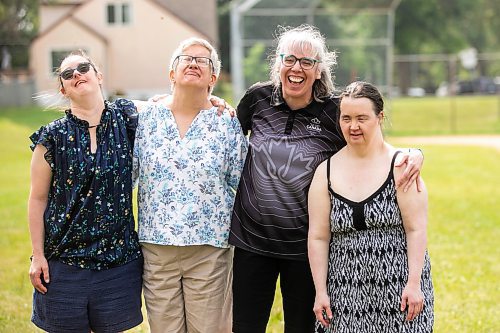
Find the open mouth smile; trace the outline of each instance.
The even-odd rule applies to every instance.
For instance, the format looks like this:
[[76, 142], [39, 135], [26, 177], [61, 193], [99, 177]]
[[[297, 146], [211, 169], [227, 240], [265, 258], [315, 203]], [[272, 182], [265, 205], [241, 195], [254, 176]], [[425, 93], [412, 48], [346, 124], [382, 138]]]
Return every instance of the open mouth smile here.
[[297, 76], [290, 76], [292, 75], [288, 76], [288, 81], [293, 84], [299, 84], [303, 82], [305, 78]]

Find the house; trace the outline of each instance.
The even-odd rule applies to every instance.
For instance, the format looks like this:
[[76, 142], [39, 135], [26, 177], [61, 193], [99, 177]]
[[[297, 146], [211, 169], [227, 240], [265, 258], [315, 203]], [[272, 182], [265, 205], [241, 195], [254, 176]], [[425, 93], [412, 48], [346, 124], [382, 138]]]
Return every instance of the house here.
[[58, 80], [54, 73], [63, 57], [71, 51], [77, 49], [85, 50], [101, 70], [104, 76], [103, 90], [106, 96], [122, 95], [131, 98], [145, 99], [155, 94], [168, 92], [170, 87], [168, 69], [171, 55], [181, 41], [192, 36], [205, 38], [217, 47], [218, 43], [216, 0], [68, 0], [60, 1], [40, 1], [40, 24], [39, 33], [32, 43], [30, 49], [30, 71], [34, 74], [36, 90], [40, 94], [58, 91]]

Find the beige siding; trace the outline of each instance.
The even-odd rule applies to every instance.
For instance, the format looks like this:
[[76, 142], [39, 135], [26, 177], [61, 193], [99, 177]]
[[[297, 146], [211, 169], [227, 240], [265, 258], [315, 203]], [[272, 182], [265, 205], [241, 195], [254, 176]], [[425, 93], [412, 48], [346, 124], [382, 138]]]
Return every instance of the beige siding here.
[[215, 46], [218, 40], [217, 21], [217, 5], [216, 1], [210, 0], [205, 0], [201, 3], [200, 0], [156, 0], [161, 3], [175, 15], [177, 15], [186, 22], [190, 22], [196, 29], [204, 33]]
[[70, 5], [63, 5], [61, 6], [40, 6], [40, 22], [39, 31], [44, 31], [62, 18], [74, 9], [74, 6]]
[[142, 0], [132, 0], [127, 2], [131, 5], [131, 22], [127, 24], [116, 23], [112, 25], [107, 23], [106, 6], [111, 3], [121, 4], [123, 1], [93, 1], [84, 6], [78, 13], [78, 17], [109, 40], [108, 69], [108, 93], [124, 92], [135, 98], [145, 98], [169, 90], [168, 68], [170, 57], [176, 47], [181, 40], [194, 36], [204, 36], [153, 2]]
[[[46, 52], [46, 57], [50, 58], [49, 46], [52, 47], [72, 45], [88, 49], [93, 57], [103, 66], [103, 70], [106, 92], [113, 95], [120, 91], [132, 98], [147, 98], [155, 94], [169, 91], [168, 69], [170, 58], [174, 50], [181, 41], [192, 36], [208, 38], [153, 1], [143, 0], [115, 1], [111, 0], [103, 1], [94, 0], [86, 3], [73, 12], [73, 16], [90, 29], [83, 29], [76, 24], [66, 22], [58, 26], [49, 33], [38, 38], [32, 46], [34, 53]], [[111, 25], [107, 23], [107, 4], [114, 4], [120, 5], [127, 2], [130, 6], [131, 22], [127, 24], [117, 23]], [[46, 63], [51, 60], [38, 59], [36, 54], [32, 59], [33, 68], [39, 67], [42, 61]], [[37, 86], [43, 89], [47, 86], [47, 79], [37, 79]], [[101, 37], [105, 38], [107, 42], [105, 47]]]

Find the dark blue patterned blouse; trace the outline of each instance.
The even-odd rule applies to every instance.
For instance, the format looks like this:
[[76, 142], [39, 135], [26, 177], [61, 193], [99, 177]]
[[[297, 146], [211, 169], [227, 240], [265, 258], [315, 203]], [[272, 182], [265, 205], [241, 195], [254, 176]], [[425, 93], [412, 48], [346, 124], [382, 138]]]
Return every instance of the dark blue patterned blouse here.
[[76, 117], [68, 110], [65, 117], [60, 118], [41, 128], [30, 136], [32, 143], [31, 150], [39, 143], [47, 148], [45, 158], [52, 170], [52, 180], [46, 209], [44, 214], [45, 232], [44, 252], [47, 259], [57, 259], [63, 263], [88, 269], [99, 270], [122, 265], [141, 256], [132, 210], [132, 154], [137, 122], [137, 110], [130, 100], [120, 99], [112, 103], [106, 101], [100, 124], [97, 128], [97, 150], [93, 154], [90, 149], [90, 137], [87, 122]]

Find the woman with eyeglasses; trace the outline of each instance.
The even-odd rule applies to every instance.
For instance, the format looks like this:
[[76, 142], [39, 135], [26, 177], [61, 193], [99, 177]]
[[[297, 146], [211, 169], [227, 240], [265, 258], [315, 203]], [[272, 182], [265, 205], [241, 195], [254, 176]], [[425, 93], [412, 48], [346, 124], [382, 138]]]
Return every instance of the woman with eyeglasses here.
[[[313, 310], [315, 292], [307, 255], [308, 216], [307, 205], [307, 194], [316, 167], [323, 161], [344, 147], [346, 143], [338, 125], [338, 99], [333, 96], [332, 68], [336, 63], [335, 53], [327, 50], [325, 39], [317, 29], [307, 25], [291, 29], [284, 29], [278, 37], [275, 55], [272, 60], [271, 82], [256, 84], [249, 88], [237, 107], [237, 114], [244, 132], [250, 135], [249, 151], [236, 197], [229, 241], [235, 248], [233, 267], [233, 333], [265, 333], [275, 294], [277, 280], [279, 275], [283, 305], [285, 333], [308, 333], [314, 331], [315, 316]], [[402, 165], [407, 161], [407, 167], [398, 180], [406, 188], [417, 179], [423, 158], [418, 150], [405, 155], [396, 165]]]
[[138, 230], [144, 256], [144, 295], [151, 332], [191, 332], [222, 333], [231, 332], [231, 282], [232, 252], [229, 247], [228, 240], [234, 198], [247, 150], [247, 142], [237, 119], [230, 116], [227, 111], [221, 116], [208, 100], [219, 75], [221, 65], [216, 51], [212, 45], [203, 39], [192, 38], [182, 42], [172, 55], [169, 74], [173, 89], [172, 95], [141, 110], [134, 149], [134, 174], [138, 182]]
[[31, 187], [28, 205], [28, 215], [33, 254], [29, 275], [34, 288], [32, 321], [37, 327], [50, 332], [118, 332], [127, 330], [142, 323], [141, 298], [143, 259], [135, 227], [132, 209], [132, 153], [137, 119], [136, 108], [132, 102], [122, 99], [112, 103], [104, 100], [101, 90], [103, 77], [90, 58], [81, 52], [71, 54], [62, 61], [58, 71], [61, 94], [69, 100], [69, 108], [64, 116], [42, 127], [30, 136], [33, 153], [31, 164]]

